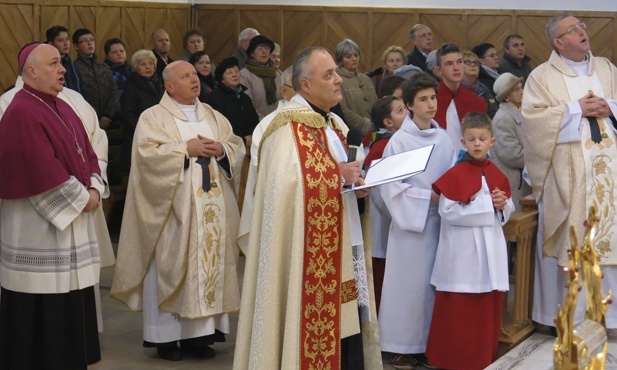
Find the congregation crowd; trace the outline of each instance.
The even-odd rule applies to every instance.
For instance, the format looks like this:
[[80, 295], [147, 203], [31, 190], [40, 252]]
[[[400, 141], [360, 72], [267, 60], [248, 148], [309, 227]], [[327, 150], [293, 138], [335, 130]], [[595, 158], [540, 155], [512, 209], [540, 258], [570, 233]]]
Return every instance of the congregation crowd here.
[[[63, 25], [48, 28], [45, 41], [26, 44], [18, 54], [19, 74], [14, 88], [0, 97], [0, 179], [0, 209], [0, 369], [82, 369], [101, 360], [98, 336], [103, 324], [98, 287], [100, 267], [116, 265], [110, 296], [143, 313], [143, 346], [154, 348], [163, 360], [179, 361], [186, 357], [212, 358], [216, 354], [213, 346], [231, 332], [229, 313], [240, 311], [233, 369], [382, 369], [382, 350], [395, 368], [483, 369], [496, 360], [503, 308], [510, 288], [508, 246], [502, 228], [513, 212], [522, 210], [518, 200], [531, 194], [540, 207], [532, 320], [550, 327], [565, 294], [565, 276], [558, 270], [566, 264], [572, 225], [580, 238], [587, 208], [594, 204], [603, 214], [595, 240], [604, 275], [603, 292], [617, 285], [616, 179], [617, 163], [617, 69], [607, 58], [592, 56], [585, 23], [568, 13], [559, 13], [546, 24], [546, 35], [553, 50], [549, 59], [533, 67], [520, 34], [506, 36], [501, 58], [494, 44], [482, 43], [466, 51], [451, 43], [434, 46], [431, 28], [417, 23], [408, 34], [415, 48], [408, 53], [396, 44], [383, 51], [381, 68], [361, 72], [362, 49], [352, 39], [341, 40], [333, 54], [318, 46], [300, 51], [291, 67], [281, 70], [281, 46], [252, 27], [240, 32], [235, 55], [212, 61], [204, 33], [195, 27], [184, 34], [180, 60], [170, 58], [172, 40], [163, 28], [151, 33], [152, 49], [138, 50], [129, 58], [121, 38], [104, 41], [105, 60], [97, 59], [95, 33], [82, 27], [71, 34]], [[382, 158], [429, 146], [433, 148], [423, 173], [365, 189], [364, 177]], [[116, 257], [113, 251], [101, 204], [122, 176], [129, 178]], [[123, 146], [120, 161], [111, 163], [108, 152], [113, 139]], [[236, 273], [240, 251], [246, 258], [243, 283]], [[617, 312], [609, 308], [606, 326], [617, 327]], [[78, 56], [70, 58], [71, 44]]]

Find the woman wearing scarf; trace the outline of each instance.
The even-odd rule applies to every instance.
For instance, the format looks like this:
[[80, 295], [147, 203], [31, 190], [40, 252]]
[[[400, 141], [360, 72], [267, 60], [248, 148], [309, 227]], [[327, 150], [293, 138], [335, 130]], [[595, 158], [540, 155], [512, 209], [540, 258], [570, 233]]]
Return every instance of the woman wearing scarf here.
[[131, 151], [134, 131], [141, 113], [147, 109], [159, 103], [164, 91], [163, 82], [159, 79], [156, 69], [157, 60], [153, 52], [149, 50], [142, 49], [134, 53], [131, 59], [131, 64], [132, 72], [128, 80], [123, 94], [121, 98], [121, 111], [122, 121], [124, 125], [123, 135], [122, 160], [122, 169], [128, 171], [131, 163]]
[[274, 47], [274, 43], [265, 36], [259, 35], [251, 39], [247, 52], [249, 58], [246, 63], [245, 68], [240, 71], [242, 85], [246, 86], [247, 90], [245, 92], [252, 100], [260, 120], [276, 109], [278, 102], [281, 98], [278, 88], [282, 82], [282, 74], [271, 64], [270, 55]]

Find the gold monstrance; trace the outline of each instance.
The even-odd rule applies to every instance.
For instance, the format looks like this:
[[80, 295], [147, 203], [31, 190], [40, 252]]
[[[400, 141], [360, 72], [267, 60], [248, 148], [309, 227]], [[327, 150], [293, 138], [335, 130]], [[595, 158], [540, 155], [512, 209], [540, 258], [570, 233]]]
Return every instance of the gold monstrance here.
[[[596, 207], [592, 206], [585, 224], [585, 233], [582, 246], [579, 250], [575, 232], [572, 226], [570, 230], [572, 247], [568, 252], [568, 266], [563, 270], [568, 276], [567, 291], [563, 307], [559, 307], [555, 322], [558, 335], [553, 348], [554, 366], [555, 370], [567, 370], [576, 369], [595, 370], [604, 369], [607, 349], [607, 337], [605, 319], [605, 314], [611, 302], [612, 293], [609, 289], [606, 298], [602, 299], [601, 284], [602, 275], [594, 245], [594, 240], [597, 222]], [[585, 293], [586, 305], [585, 320], [575, 327], [574, 319], [578, 298], [578, 293], [582, 289], [580, 275], [581, 271]]]

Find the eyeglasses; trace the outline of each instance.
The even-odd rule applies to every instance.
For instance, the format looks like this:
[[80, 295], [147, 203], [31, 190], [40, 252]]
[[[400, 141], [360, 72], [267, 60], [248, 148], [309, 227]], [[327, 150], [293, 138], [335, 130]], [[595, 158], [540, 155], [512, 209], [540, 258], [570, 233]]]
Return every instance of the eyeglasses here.
[[495, 53], [493, 53], [489, 54], [484, 55], [483, 59], [484, 58], [493, 58], [497, 56], [499, 54]]
[[289, 85], [284, 83], [283, 86], [287, 87], [288, 88], [293, 89], [293, 87]]
[[95, 39], [93, 38], [89, 39], [82, 40], [77, 42], [78, 44], [85, 43], [94, 43], [95, 41]]
[[478, 61], [465, 60], [464, 63], [465, 65], [470, 66], [480, 66], [481, 63]]
[[264, 51], [270, 52], [271, 50], [270, 46], [264, 45], [258, 45], [255, 49], [255, 50]]
[[582, 22], [578, 24], [570, 27], [565, 32], [555, 38], [560, 38], [566, 35], [567, 34], [573, 34], [579, 31], [579, 29], [582, 30], [586, 30], [586, 26], [587, 27], [585, 23]]

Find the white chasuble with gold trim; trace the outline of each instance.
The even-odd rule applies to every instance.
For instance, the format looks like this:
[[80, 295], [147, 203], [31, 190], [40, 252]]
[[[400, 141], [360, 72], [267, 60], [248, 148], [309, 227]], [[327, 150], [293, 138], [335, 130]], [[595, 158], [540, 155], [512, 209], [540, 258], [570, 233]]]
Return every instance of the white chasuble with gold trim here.
[[[185, 173], [182, 181], [191, 181], [192, 196], [194, 197], [197, 223], [197, 273], [187, 272], [188, 276], [198, 276], [199, 307], [202, 315], [206, 316], [223, 311], [223, 297], [225, 257], [226, 233], [225, 205], [220, 177], [221, 175], [219, 167], [215, 162], [216, 158], [212, 157], [208, 166], [210, 175], [211, 190], [206, 192], [202, 189], [203, 178], [201, 165], [193, 163], [190, 173]], [[183, 141], [187, 141], [200, 135], [209, 138], [214, 138], [213, 133], [207, 120], [196, 122], [188, 122], [175, 118], [177, 126]], [[195, 265], [190, 263], [188, 268]], [[194, 162], [194, 158], [189, 159]]]
[[[616, 136], [609, 118], [597, 118], [602, 140], [598, 143], [594, 142], [591, 137], [589, 121], [586, 117], [582, 118], [581, 144], [585, 166], [585, 197], [587, 210], [593, 205], [598, 209], [600, 217], [595, 239], [595, 246], [602, 265], [617, 265], [617, 234], [614, 230], [617, 207], [617, 202], [615, 198], [615, 174], [617, 174], [617, 153]], [[575, 101], [583, 97], [592, 91], [595, 96], [604, 98], [605, 94], [596, 72], [592, 74], [574, 77], [563, 76], [571, 100]], [[578, 236], [582, 241], [582, 234]]]

